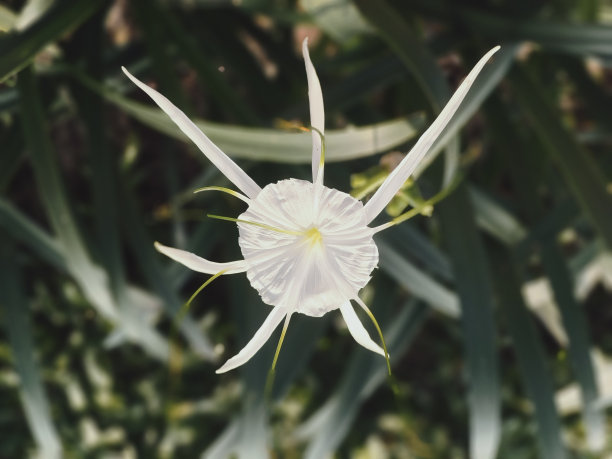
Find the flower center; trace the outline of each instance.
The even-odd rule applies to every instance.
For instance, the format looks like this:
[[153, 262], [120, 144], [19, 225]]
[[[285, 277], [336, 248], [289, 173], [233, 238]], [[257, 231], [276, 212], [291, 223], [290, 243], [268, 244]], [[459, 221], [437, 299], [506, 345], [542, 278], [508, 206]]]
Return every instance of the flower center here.
[[378, 252], [361, 203], [349, 195], [334, 189], [295, 179], [290, 179], [267, 185], [250, 203], [249, 207], [237, 220], [240, 236], [238, 241], [247, 266], [246, 274], [253, 287], [257, 289], [265, 303], [317, 317], [337, 308], [350, 299], [356, 297], [359, 290], [366, 285], [378, 261]]
[[304, 232], [305, 241], [309, 243], [309, 247], [312, 248], [321, 244], [322, 242], [322, 236], [320, 232], [316, 227], [312, 227]]

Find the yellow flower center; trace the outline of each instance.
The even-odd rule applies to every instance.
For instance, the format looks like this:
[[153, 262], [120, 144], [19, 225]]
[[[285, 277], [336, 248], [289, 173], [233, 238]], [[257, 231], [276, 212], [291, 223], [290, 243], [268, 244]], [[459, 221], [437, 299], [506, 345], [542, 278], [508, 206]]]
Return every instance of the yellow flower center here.
[[314, 246], [322, 243], [322, 236], [320, 232], [316, 227], [312, 227], [304, 232], [304, 235], [305, 239], [309, 244], [311, 248]]

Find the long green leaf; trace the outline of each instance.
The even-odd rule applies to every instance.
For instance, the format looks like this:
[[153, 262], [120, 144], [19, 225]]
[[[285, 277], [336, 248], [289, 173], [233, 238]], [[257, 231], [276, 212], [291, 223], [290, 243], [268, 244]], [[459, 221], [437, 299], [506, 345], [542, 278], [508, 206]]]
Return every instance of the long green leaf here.
[[56, 234], [65, 260], [71, 274], [78, 283], [87, 299], [106, 320], [125, 329], [130, 338], [140, 343], [153, 356], [164, 360], [167, 356], [167, 343], [153, 328], [148, 327], [131, 312], [123, 308], [119, 309], [109, 287], [107, 273], [92, 261], [73, 216], [61, 177], [55, 161], [53, 147], [47, 135], [44, 113], [33, 72], [29, 68], [19, 73], [18, 88], [20, 95], [22, 123], [34, 170], [37, 184], [47, 215]]
[[533, 41], [549, 49], [568, 53], [609, 55], [609, 44], [612, 39], [612, 31], [608, 25], [587, 23], [567, 22], [539, 19], [526, 18], [509, 14], [487, 12], [464, 5], [457, 7], [458, 4], [447, 0], [416, 0], [415, 5], [419, 10], [461, 25], [469, 30], [486, 36], [499, 42], [514, 41], [514, 42]]
[[517, 97], [525, 114], [531, 122], [535, 132], [550, 156], [558, 165], [564, 177], [584, 211], [600, 232], [608, 247], [612, 249], [612, 197], [606, 190], [605, 182], [598, 167], [588, 153], [583, 150], [574, 137], [562, 124], [557, 113], [544, 95], [543, 87], [523, 69], [518, 69], [511, 74], [511, 81]]
[[[430, 106], [431, 111], [435, 116], [439, 113], [452, 94], [450, 89], [432, 54], [426, 49], [408, 24], [394, 8], [385, 0], [380, 0], [375, 3], [367, 0], [352, 0], [361, 12], [376, 29], [379, 35], [387, 42], [414, 77], [421, 91], [425, 94]], [[455, 136], [449, 139], [445, 152], [446, 169], [444, 179], [444, 185], [448, 185], [455, 175], [459, 160], [459, 138]], [[423, 162], [420, 171], [436, 157], [429, 153]]]
[[[262, 161], [272, 161], [285, 163], [306, 164], [311, 163], [311, 139], [307, 133], [295, 133], [278, 130], [226, 125], [194, 119], [195, 124], [226, 153], [234, 157]], [[416, 115], [407, 119], [399, 119], [367, 126], [326, 131], [326, 161], [335, 162], [364, 157], [389, 150], [412, 139], [422, 127], [422, 115]], [[132, 101], [107, 88], [103, 88], [81, 76], [76, 75], [81, 81], [93, 90], [101, 92], [104, 97], [146, 125], [154, 129], [188, 143], [188, 140], [170, 119], [159, 109]]]
[[493, 315], [493, 294], [487, 259], [477, 228], [467, 189], [463, 183], [438, 206], [438, 214], [453, 267], [457, 290], [461, 303], [461, 319], [463, 330], [469, 379], [468, 400], [470, 411], [470, 458], [492, 458], [496, 457], [501, 431], [501, 399], [498, 370], [495, 323]]
[[553, 397], [554, 393], [552, 378], [546, 370], [548, 366], [543, 352], [542, 345], [527, 308], [524, 303], [521, 293], [521, 284], [512, 255], [506, 250], [497, 249], [494, 253], [498, 262], [494, 263], [494, 271], [499, 297], [499, 302], [506, 318], [518, 361], [519, 368], [527, 393], [535, 408], [535, 415], [538, 425], [538, 432], [537, 436], [541, 459], [561, 459], [567, 457], [567, 451], [562, 442], [561, 422], [557, 413]]
[[35, 357], [33, 339], [28, 317], [29, 306], [24, 296], [20, 267], [15, 252], [9, 249], [5, 241], [0, 244], [0, 300], [0, 306], [4, 313], [4, 325], [12, 351], [14, 363], [19, 377], [19, 391], [28, 424], [37, 444], [42, 457], [57, 458], [61, 457], [62, 445], [50, 411], [49, 404], [41, 379]]
[[[154, 249], [153, 240], [147, 232], [137, 204], [135, 200], [135, 193], [124, 185], [122, 189], [123, 198], [120, 204], [120, 215], [127, 241], [135, 257], [136, 262], [150, 286], [163, 301], [164, 308], [170, 317], [174, 318], [184, 302], [180, 297], [163, 269], [160, 255]], [[208, 338], [187, 313], [180, 325], [180, 329], [194, 351], [205, 359], [215, 361], [217, 357]]]
[[36, 54], [47, 44], [58, 39], [69, 30], [75, 28], [105, 4], [104, 0], [89, 0], [87, 1], [60, 1], [29, 27], [21, 32], [12, 32], [0, 38], [0, 82], [29, 64]]
[[428, 303], [431, 307], [445, 315], [452, 317], [458, 317], [460, 314], [459, 302], [456, 294], [419, 269], [396, 251], [392, 246], [383, 241], [377, 241], [380, 257], [380, 267], [400, 285], [409, 291], [416, 297]]
[[572, 279], [565, 261], [556, 242], [555, 238], [551, 238], [543, 243], [541, 249], [542, 263], [549, 277], [554, 293], [555, 299], [561, 313], [564, 327], [568, 335], [569, 341], [568, 351], [574, 374], [580, 385], [583, 405], [583, 414], [589, 448], [594, 452], [600, 451], [606, 444], [606, 427], [604, 414], [594, 406], [599, 398], [599, 394], [590, 352], [591, 342], [585, 317], [575, 299]]
[[469, 187], [469, 193], [479, 227], [498, 239], [509, 245], [516, 245], [522, 242], [527, 236], [527, 230], [510, 212], [505, 209], [484, 192], [475, 186]]
[[[346, 369], [336, 389], [326, 402], [299, 427], [295, 434], [298, 439], [310, 439], [304, 457], [310, 459], [327, 457], [334, 452], [348, 433], [357, 416], [362, 405], [385, 380], [385, 364], [381, 357], [358, 348], [351, 356]], [[409, 347], [414, 337], [424, 323], [427, 316], [427, 307], [411, 302], [406, 304], [398, 315], [387, 321], [384, 332], [388, 348], [391, 356], [401, 356]], [[381, 303], [380, 297], [384, 295], [377, 294], [375, 300], [378, 316], [390, 305]]]
[[50, 236], [32, 221], [4, 199], [0, 198], [0, 225], [6, 233], [12, 237], [15, 241], [20, 241], [28, 246], [36, 255], [52, 265], [57, 269], [68, 273], [70, 269], [63, 256], [61, 244]]
[[[517, 135], [499, 145], [500, 150], [504, 153], [515, 182], [520, 184], [520, 189], [517, 194], [522, 205], [530, 219], [538, 221], [538, 225], [533, 225], [528, 240], [535, 242], [539, 248], [544, 270], [550, 281], [563, 321], [563, 327], [569, 339], [569, 353], [573, 368], [581, 387], [583, 396], [584, 416], [590, 446], [595, 452], [603, 446], [605, 435], [604, 420], [602, 414], [595, 409], [594, 405], [598, 397], [598, 393], [590, 353], [590, 343], [586, 321], [574, 296], [573, 280], [559, 247], [556, 242], [558, 235], [571, 221], [558, 217], [567, 215], [563, 201], [558, 207], [562, 212], [550, 212], [542, 218], [546, 210], [537, 197], [537, 191], [541, 184], [541, 177], [527, 166], [528, 160], [538, 155], [546, 155], [532, 148], [522, 135]], [[487, 111], [491, 129], [499, 137], [505, 137], [506, 131], [517, 128], [500, 108], [500, 100], [495, 98], [490, 100]]]

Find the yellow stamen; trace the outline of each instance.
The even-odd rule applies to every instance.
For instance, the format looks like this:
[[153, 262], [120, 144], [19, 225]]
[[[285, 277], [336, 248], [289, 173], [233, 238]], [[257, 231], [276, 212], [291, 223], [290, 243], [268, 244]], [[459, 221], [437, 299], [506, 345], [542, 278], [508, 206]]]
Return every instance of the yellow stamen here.
[[273, 386], [275, 375], [275, 368], [284, 340], [288, 327], [290, 319], [292, 314], [290, 312], [286, 317], [281, 334], [277, 346], [273, 360], [272, 365], [268, 373], [265, 390], [266, 398], [268, 399], [271, 393]]
[[212, 276], [203, 283], [191, 296], [174, 317], [170, 334], [169, 343], [169, 375], [168, 402], [166, 409], [166, 414], [171, 420], [173, 416], [171, 409], [171, 402], [172, 396], [178, 386], [182, 363], [180, 347], [177, 342], [177, 332], [181, 321], [187, 313], [192, 302], [200, 292], [217, 278], [226, 273], [228, 270], [222, 270]]
[[248, 204], [250, 204], [249, 198], [234, 190], [225, 187], [213, 186], [205, 187], [196, 189], [193, 193], [197, 193], [205, 191], [219, 191], [224, 192], [232, 196], [242, 200]]
[[433, 212], [433, 206], [452, 192], [462, 180], [462, 176], [457, 176], [457, 178], [447, 187], [442, 190], [431, 198], [421, 203], [416, 207], [394, 218], [390, 221], [372, 229], [375, 233], [396, 225], [401, 223], [419, 214], [430, 216]]
[[297, 236], [301, 236], [304, 234], [301, 232], [287, 230], [273, 227], [262, 223], [228, 217], [210, 214], [207, 214], [207, 217], [222, 220], [253, 225], [265, 229], [281, 233], [286, 234]]
[[324, 134], [318, 129], [312, 126], [309, 128], [320, 136], [321, 142], [321, 152], [317, 177], [317, 181], [321, 180], [323, 176], [324, 163], [325, 159], [325, 153], [326, 149], [325, 138]]
[[385, 355], [388, 371], [389, 376], [393, 375], [392, 374], [390, 363], [390, 360], [385, 341], [380, 327], [378, 323], [373, 314], [366, 304], [361, 301], [359, 301], [360, 306], [362, 307], [373, 323], [380, 337]]

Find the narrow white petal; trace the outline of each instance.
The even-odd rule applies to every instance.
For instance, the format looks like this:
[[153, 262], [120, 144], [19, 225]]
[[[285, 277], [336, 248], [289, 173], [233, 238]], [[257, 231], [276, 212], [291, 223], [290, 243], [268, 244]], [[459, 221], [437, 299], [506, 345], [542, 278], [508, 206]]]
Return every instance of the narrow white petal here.
[[371, 339], [371, 338], [355, 312], [349, 300], [340, 306], [340, 311], [349, 330], [355, 341], [367, 349], [381, 355], [381, 356], [385, 357], [385, 353], [383, 349]]
[[188, 117], [165, 97], [136, 78], [132, 75], [122, 66], [123, 72], [129, 77], [131, 81], [141, 89], [166, 113], [179, 128], [184, 133], [190, 138], [211, 162], [233, 183], [245, 194], [251, 198], [255, 198], [261, 189], [239, 166], [216, 146]]
[[236, 368], [242, 365], [252, 358], [259, 349], [264, 345], [278, 325], [287, 314], [287, 310], [279, 307], [274, 307], [262, 325], [251, 339], [239, 353], [227, 361], [223, 366], [216, 370], [217, 375], [218, 374], [226, 372]]
[[209, 274], [216, 274], [223, 270], [227, 274], [232, 274], [245, 272], [247, 268], [244, 260], [223, 263], [213, 262], [200, 257], [190, 252], [165, 246], [155, 241], [154, 246], [159, 252], [180, 263], [194, 271]]
[[501, 48], [497, 46], [484, 55], [466, 77], [439, 115], [397, 167], [390, 174], [382, 185], [365, 205], [368, 222], [372, 221], [386, 206], [414, 171], [453, 116], [468, 92], [475, 79], [491, 56]]
[[[306, 70], [307, 75], [311, 125], [323, 134], [324, 134], [325, 117], [324, 112], [323, 96], [319, 80], [309, 55], [308, 46], [308, 38], [304, 38], [302, 47]], [[312, 135], [313, 148], [312, 149], [312, 172], [313, 182], [318, 179], [319, 171], [319, 166], [321, 158], [321, 151], [322, 143], [321, 136], [317, 132], [313, 130]]]

